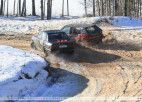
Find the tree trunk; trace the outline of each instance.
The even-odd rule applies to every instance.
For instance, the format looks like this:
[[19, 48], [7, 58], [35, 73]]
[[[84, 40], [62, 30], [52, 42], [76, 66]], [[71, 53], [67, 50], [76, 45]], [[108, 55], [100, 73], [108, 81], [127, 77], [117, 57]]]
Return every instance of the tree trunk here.
[[35, 5], [35, 0], [32, 0], [32, 16], [36, 16]]
[[26, 0], [24, 0], [23, 3], [22, 11], [21, 16], [26, 16]]
[[4, 15], [5, 10], [5, 6], [6, 0], [5, 0], [3, 4], [3, 8], [2, 15]]
[[111, 0], [109, 0], [109, 4], [108, 13], [110, 17], [111, 15]]
[[8, 8], [9, 0], [7, 0], [7, 19], [8, 17], [8, 12], [9, 6]]
[[62, 18], [64, 15], [64, 0], [62, 0]]
[[44, 20], [44, 16], [43, 5], [43, 0], [41, 0], [41, 20]]
[[13, 15], [15, 15], [15, 8], [16, 0], [14, 0], [14, 4], [13, 11]]
[[67, 16], [69, 16], [69, 4], [68, 0], [67, 1]]
[[127, 0], [125, 0], [124, 12], [124, 16], [127, 16]]
[[0, 15], [3, 15], [3, 0], [1, 0], [1, 6], [0, 11]]
[[101, 15], [100, 12], [101, 11], [100, 8], [100, 4], [99, 0], [97, 0], [97, 3], [98, 7], [97, 5], [98, 11], [98, 15], [100, 16]]
[[102, 16], [104, 16], [104, 9], [103, 0], [101, 0], [101, 4]]
[[19, 15], [21, 15], [21, 0], [19, 0]]
[[85, 10], [85, 17], [87, 17], [87, 7], [86, 0], [84, 0], [84, 4]]
[[142, 1], [140, 1], [140, 17], [142, 20]]
[[95, 18], [95, 2], [97, 1], [93, 0], [93, 15]]
[[47, 5], [47, 20], [51, 20], [51, 0], [48, 0]]
[[115, 0], [115, 16], [118, 16], [118, 2], [119, 1]]
[[45, 10], [46, 0], [44, 0], [44, 8], [43, 6], [44, 10], [43, 13], [44, 11], [44, 17], [45, 15]]

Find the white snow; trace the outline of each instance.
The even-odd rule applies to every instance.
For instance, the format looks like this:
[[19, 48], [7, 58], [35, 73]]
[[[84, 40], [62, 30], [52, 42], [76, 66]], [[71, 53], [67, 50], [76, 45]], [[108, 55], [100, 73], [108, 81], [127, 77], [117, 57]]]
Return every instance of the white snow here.
[[[25, 51], [13, 48], [8, 46], [0, 45], [0, 97], [8, 97], [17, 96], [21, 94], [25, 89], [28, 90], [30, 90], [37, 87], [41, 84], [46, 82], [46, 78], [48, 77], [48, 72], [43, 69], [48, 66], [48, 63], [42, 58], [37, 55], [30, 53], [29, 53]], [[29, 77], [29, 78], [25, 76], [28, 75]]]
[[25, 18], [23, 17], [12, 17], [8, 18], [4, 17], [0, 17], [0, 33], [7, 34], [26, 34], [36, 34], [41, 31], [46, 30], [51, 30], [60, 29], [64, 26], [68, 24], [77, 23], [94, 23], [96, 21], [103, 19], [107, 19], [112, 23], [114, 27], [119, 27], [121, 29], [142, 29], [142, 21], [141, 19], [126, 17], [113, 17], [113, 20], [110, 20], [109, 17], [100, 17], [82, 18], [71, 17], [65, 18], [53, 17], [53, 19], [49, 21], [47, 20], [43, 20], [43, 21], [38, 17], [31, 17], [29, 16]]
[[[60, 97], [71, 97], [76, 95], [83, 91], [87, 86], [87, 83], [89, 80], [82, 76], [78, 74], [72, 73], [66, 70], [62, 69], [54, 69], [54, 72], [52, 72], [52, 77], [48, 76], [48, 72], [43, 69], [49, 64], [45, 61], [45, 60], [37, 55], [18, 49], [14, 48], [8, 46], [0, 45], [0, 101], [3, 100], [3, 101], [9, 99], [9, 100], [13, 100], [20, 99], [19, 101], [23, 99], [24, 100], [28, 102], [30, 102], [27, 100], [36, 100], [40, 99], [45, 100], [53, 99], [53, 100]], [[26, 73], [30, 78], [25, 77]]]

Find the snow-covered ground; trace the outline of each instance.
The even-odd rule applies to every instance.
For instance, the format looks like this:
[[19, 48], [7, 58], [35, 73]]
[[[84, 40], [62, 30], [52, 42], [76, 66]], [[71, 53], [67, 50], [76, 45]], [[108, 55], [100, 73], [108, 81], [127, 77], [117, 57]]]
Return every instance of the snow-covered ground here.
[[46, 83], [46, 79], [48, 76], [48, 72], [43, 69], [48, 66], [48, 64], [44, 59], [37, 55], [30, 53], [29, 53], [25, 51], [13, 48], [8, 46], [0, 45], [0, 97], [16, 97], [22, 95], [23, 95], [27, 92], [26, 91], [34, 90], [33, 89], [38, 87], [41, 85]]
[[44, 59], [39, 56], [19, 49], [13, 48], [8, 46], [0, 45], [0, 101], [2, 100], [5, 102], [4, 100], [39, 100], [37, 99], [46, 100], [51, 100], [49, 99], [56, 100], [61, 100], [63, 99], [58, 99], [58, 97], [71, 97], [83, 91], [86, 86], [87, 88], [87, 85], [88, 79], [80, 75], [73, 73], [67, 71], [62, 69], [56, 69], [52, 68], [52, 74], [50, 77], [49, 74], [44, 68], [48, 66], [49, 64]]
[[113, 17], [113, 19], [110, 19], [110, 17], [95, 17], [87, 18], [69, 17], [65, 18], [53, 17], [53, 19], [49, 21], [45, 20], [43, 21], [38, 17], [25, 17], [27, 18], [21, 17], [12, 17], [8, 18], [4, 17], [0, 17], [0, 33], [7, 34], [36, 34], [41, 31], [45, 30], [49, 30], [60, 29], [64, 26], [68, 24], [75, 23], [93, 23], [99, 20], [104, 19], [108, 19], [113, 25], [113, 27], [121, 29], [130, 30], [137, 30], [135, 29], [141, 30], [142, 28], [142, 21], [141, 19], [126, 17]]

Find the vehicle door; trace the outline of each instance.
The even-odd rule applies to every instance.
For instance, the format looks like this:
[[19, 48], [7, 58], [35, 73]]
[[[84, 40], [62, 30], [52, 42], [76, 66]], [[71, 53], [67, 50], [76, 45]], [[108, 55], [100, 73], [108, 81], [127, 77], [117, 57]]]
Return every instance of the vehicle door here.
[[77, 28], [73, 27], [72, 27], [70, 29], [69, 37], [74, 41], [76, 41], [76, 38], [79, 36], [77, 35], [81, 33], [80, 32]]
[[39, 47], [41, 51], [43, 51], [43, 47], [45, 43], [46, 45], [47, 37], [47, 33], [46, 32], [42, 32], [41, 35], [41, 40], [39, 42]]

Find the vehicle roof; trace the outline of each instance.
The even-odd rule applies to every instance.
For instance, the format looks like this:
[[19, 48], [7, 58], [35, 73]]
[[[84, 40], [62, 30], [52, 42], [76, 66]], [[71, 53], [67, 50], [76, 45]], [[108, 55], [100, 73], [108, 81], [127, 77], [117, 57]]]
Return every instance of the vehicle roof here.
[[71, 24], [64, 26], [67, 27], [87, 27], [94, 26], [94, 24], [88, 24], [82, 23], [78, 23], [76, 24]]
[[49, 30], [45, 31], [42, 32], [45, 32], [49, 34], [49, 33], [53, 33], [64, 32], [60, 30]]

